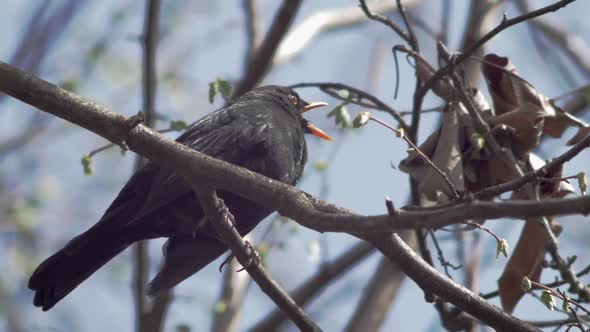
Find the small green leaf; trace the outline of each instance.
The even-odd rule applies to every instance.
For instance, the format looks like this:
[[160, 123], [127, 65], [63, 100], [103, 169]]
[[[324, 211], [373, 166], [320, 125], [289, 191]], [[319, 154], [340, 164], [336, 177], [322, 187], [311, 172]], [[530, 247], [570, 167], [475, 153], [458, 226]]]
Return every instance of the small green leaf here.
[[569, 309], [569, 304], [570, 298], [568, 296], [564, 296], [562, 303], [562, 310], [567, 312]]
[[219, 301], [215, 304], [213, 309], [215, 313], [219, 314], [224, 313], [227, 309], [228, 306], [227, 305], [223, 300]]
[[532, 289], [532, 285], [531, 281], [528, 277], [524, 276], [521, 282], [521, 289], [526, 292], [527, 292]]
[[268, 254], [270, 249], [270, 248], [269, 244], [264, 242], [256, 246], [256, 249], [259, 254], [263, 260]]
[[339, 90], [338, 94], [341, 98], [345, 99], [349, 99], [350, 97], [350, 91], [346, 89], [341, 89], [343, 90]]
[[63, 89], [67, 90], [74, 93], [78, 91], [79, 87], [79, 81], [75, 79], [69, 78], [71, 79], [66, 79], [60, 82], [59, 86]]
[[218, 85], [218, 93], [219, 91], [222, 95], [223, 96], [227, 98], [231, 96], [232, 92], [232, 87], [230, 82], [219, 78], [217, 79]]
[[328, 165], [329, 164], [325, 161], [323, 160], [319, 160], [314, 163], [315, 170], [316, 168], [319, 171], [323, 171], [323, 170], [327, 169]]
[[477, 151], [481, 150], [485, 145], [485, 140], [482, 136], [477, 133], [475, 133], [471, 135], [470, 140], [471, 143], [475, 149]]
[[87, 175], [89, 176], [93, 174], [92, 159], [93, 158], [89, 155], [85, 155], [81, 160], [82, 165], [84, 170], [85, 175]]
[[174, 131], [181, 131], [186, 130], [188, 126], [187, 126], [186, 122], [185, 122], [181, 120], [170, 121], [170, 129]]
[[209, 83], [209, 102], [212, 103], [213, 103], [218, 89], [218, 80]]
[[231, 96], [232, 92], [232, 87], [230, 82], [226, 80], [220, 79], [222, 78], [218, 78], [214, 81], [209, 83], [209, 102], [213, 104], [215, 97], [218, 92], [225, 98], [227, 98]]
[[585, 173], [586, 172], [581, 172], [577, 174], [577, 177], [578, 185], [583, 196], [586, 192], [588, 188], [589, 182], [589, 180]]
[[541, 302], [544, 303], [549, 310], [553, 311], [555, 307], [555, 302], [553, 297], [551, 293], [547, 290], [543, 290], [541, 294]]
[[358, 128], [363, 126], [367, 124], [367, 123], [370, 119], [370, 112], [364, 111], [365, 112], [360, 112], [354, 120], [353, 122], [353, 126], [354, 128]]
[[500, 239], [497, 244], [496, 255], [496, 259], [500, 258], [499, 257], [499, 254], [502, 253], [507, 259], [509, 247], [508, 242], [504, 239]]
[[330, 117], [334, 117], [336, 125], [340, 125], [343, 128], [348, 128], [352, 126], [351, 119], [350, 115], [345, 105], [337, 105], [333, 110], [329, 112], [327, 116]]

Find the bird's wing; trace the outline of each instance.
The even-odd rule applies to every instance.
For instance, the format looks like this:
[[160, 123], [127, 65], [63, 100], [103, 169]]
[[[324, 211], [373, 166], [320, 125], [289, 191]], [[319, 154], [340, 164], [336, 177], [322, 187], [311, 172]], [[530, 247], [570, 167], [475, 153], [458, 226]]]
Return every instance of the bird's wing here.
[[[264, 115], [251, 116], [231, 106], [210, 114], [196, 123], [176, 140], [181, 143], [210, 156], [257, 171], [257, 165], [251, 165], [257, 161], [256, 155], [264, 155], [266, 133], [270, 126]], [[192, 191], [189, 185], [178, 175], [172, 171], [151, 163], [149, 163], [132, 177], [106, 212], [102, 220], [118, 219], [123, 215], [134, 214], [126, 218], [128, 225], [137, 223], [144, 218], [164, 208], [171, 210], [164, 214], [180, 220], [184, 219], [188, 222], [195, 223], [195, 214], [202, 214], [196, 202], [192, 208], [175, 208], [173, 202], [186, 195], [192, 195]]]

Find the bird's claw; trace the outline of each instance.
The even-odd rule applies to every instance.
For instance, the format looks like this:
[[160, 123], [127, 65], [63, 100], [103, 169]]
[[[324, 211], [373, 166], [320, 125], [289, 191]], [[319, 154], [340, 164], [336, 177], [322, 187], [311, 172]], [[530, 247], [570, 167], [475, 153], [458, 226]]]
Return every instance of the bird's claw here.
[[247, 240], [245, 240], [245, 248], [249, 249], [249, 258], [245, 265], [240, 269], [235, 272], [240, 272], [252, 266], [258, 266], [260, 263], [261, 259], [260, 255], [256, 250], [254, 246]]
[[[256, 250], [254, 246], [247, 240], [245, 240], [245, 246], [249, 251], [249, 256], [250, 256], [248, 260], [244, 266], [235, 272], [240, 272], [251, 266], [258, 266], [260, 263], [261, 259], [260, 255]], [[223, 267], [231, 261], [235, 256], [233, 253], [230, 253], [227, 258], [223, 261], [219, 267], [219, 272], [221, 272]]]
[[235, 256], [234, 257], [233, 253], [230, 253], [226, 259], [221, 263], [218, 270], [220, 271], [218, 272], [222, 272], [222, 268], [232, 260]]
[[235, 228], [235, 219], [233, 215], [225, 204], [221, 198], [219, 198], [220, 203], [218, 207], [220, 209], [220, 213], [224, 221], [225, 220], [226, 220], [231, 224], [232, 228]]

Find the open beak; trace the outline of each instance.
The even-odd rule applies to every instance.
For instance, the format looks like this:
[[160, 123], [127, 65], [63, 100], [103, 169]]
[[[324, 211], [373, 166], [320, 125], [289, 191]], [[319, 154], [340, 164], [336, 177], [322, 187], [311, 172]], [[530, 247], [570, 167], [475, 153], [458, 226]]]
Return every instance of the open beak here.
[[[332, 138], [323, 131], [312, 124], [310, 122], [306, 121], [306, 129], [313, 135], [326, 140], [331, 141], [332, 141]], [[316, 108], [324, 106], [327, 106], [328, 104], [324, 102], [312, 102], [303, 107], [300, 111], [302, 114]]]
[[329, 105], [327, 104], [329, 103], [321, 102], [312, 102], [303, 107], [300, 111], [302, 114], [316, 108]]
[[332, 141], [332, 138], [323, 131], [315, 126], [309, 122], [307, 122], [306, 127], [309, 132], [313, 135], [326, 140], [331, 141]]

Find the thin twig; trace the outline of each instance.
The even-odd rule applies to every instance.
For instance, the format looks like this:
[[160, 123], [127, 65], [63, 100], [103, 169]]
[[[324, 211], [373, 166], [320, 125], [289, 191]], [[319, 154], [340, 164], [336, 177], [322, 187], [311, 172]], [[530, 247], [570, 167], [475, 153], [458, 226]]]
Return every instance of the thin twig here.
[[453, 278], [450, 273], [448, 268], [450, 267], [454, 270], [458, 270], [458, 269], [462, 268], [462, 265], [455, 265], [449, 262], [444, 256], [444, 254], [432, 229], [428, 229], [427, 232], [430, 236], [437, 252], [437, 257], [447, 276], [451, 279], [453, 279]]
[[423, 98], [428, 91], [438, 80], [452, 72], [457, 66], [474, 54], [476, 50], [495, 36], [504, 30], [512, 26], [539, 16], [556, 11], [575, 1], [576, 0], [562, 0], [534, 11], [509, 19], [508, 20], [505, 14], [501, 23], [472, 45], [465, 51], [444, 67], [435, 72], [433, 76], [420, 88], [419, 92], [420, 100], [423, 100]]
[[369, 119], [380, 124], [396, 133], [396, 135], [404, 140], [409, 145], [412, 152], [416, 152], [421, 158], [443, 178], [446, 183], [456, 199], [460, 199], [460, 194], [456, 188], [448, 177], [447, 174], [434, 164], [434, 162], [419, 149], [405, 133], [403, 130], [396, 129], [385, 122], [374, 117], [370, 114]]
[[[411, 37], [400, 27], [390, 19], [384, 16], [377, 14], [373, 13], [368, 7], [365, 0], [360, 0], [359, 3], [361, 8], [365, 14], [369, 19], [374, 20], [383, 24], [390, 28], [403, 39], [410, 44]], [[398, 11], [400, 8], [398, 4]]]
[[[300, 83], [288, 86], [294, 89], [299, 88], [316, 87], [325, 93], [337, 99], [368, 108], [384, 111], [392, 116], [398, 123], [400, 127], [407, 131], [409, 127], [401, 115], [400, 112], [394, 109], [370, 93], [343, 83], [327, 82], [311, 82], [307, 83]], [[342, 90], [347, 90], [350, 95], [346, 98], [342, 97], [338, 92]]]

